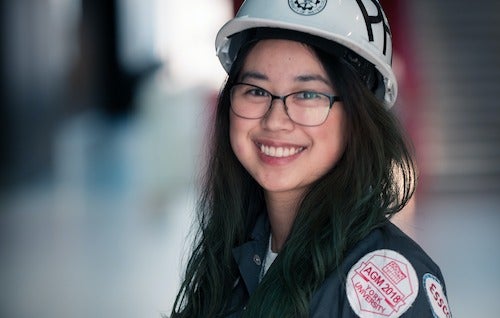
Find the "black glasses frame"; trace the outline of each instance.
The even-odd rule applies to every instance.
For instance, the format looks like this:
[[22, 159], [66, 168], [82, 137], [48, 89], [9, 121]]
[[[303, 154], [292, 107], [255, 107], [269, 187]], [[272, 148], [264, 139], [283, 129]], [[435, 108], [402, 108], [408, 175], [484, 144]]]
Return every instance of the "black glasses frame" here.
[[[267, 93], [271, 98], [268, 109], [262, 116], [254, 118], [248, 118], [249, 119], [259, 119], [265, 117], [268, 113], [272, 106], [274, 100], [281, 100], [285, 107], [285, 111], [289, 118], [295, 123], [299, 125], [311, 127], [321, 125], [325, 122], [328, 117], [329, 112], [333, 105], [337, 101], [341, 101], [343, 100], [341, 96], [328, 94], [327, 93], [319, 92], [311, 90], [303, 90], [290, 93], [286, 95], [277, 95], [273, 94], [267, 90], [259, 86], [243, 82], [235, 82], [232, 87], [230, 92], [231, 100], [231, 107], [232, 103], [233, 90], [236, 86], [241, 85], [245, 85], [250, 86], [263, 91]], [[330, 101], [328, 114], [322, 122], [318, 124], [310, 125], [299, 123], [292, 119], [288, 113], [288, 107], [286, 103], [286, 99], [290, 96], [303, 92], [313, 92], [320, 95], [327, 97]], [[235, 112], [236, 115], [243, 118], [247, 118], [247, 117], [242, 116]]]

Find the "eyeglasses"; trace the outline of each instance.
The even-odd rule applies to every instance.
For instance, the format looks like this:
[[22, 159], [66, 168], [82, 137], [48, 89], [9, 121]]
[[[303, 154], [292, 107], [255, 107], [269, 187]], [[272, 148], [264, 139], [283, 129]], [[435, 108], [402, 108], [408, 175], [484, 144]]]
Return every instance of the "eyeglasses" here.
[[287, 115], [295, 123], [304, 126], [318, 126], [324, 123], [328, 116], [329, 112], [335, 101], [342, 101], [341, 97], [313, 91], [304, 91], [294, 92], [284, 96], [273, 95], [268, 91], [258, 86], [245, 83], [236, 83], [231, 90], [231, 110], [238, 116], [247, 119], [259, 119], [263, 117], [268, 113], [272, 106], [272, 102], [276, 99], [283, 101]]

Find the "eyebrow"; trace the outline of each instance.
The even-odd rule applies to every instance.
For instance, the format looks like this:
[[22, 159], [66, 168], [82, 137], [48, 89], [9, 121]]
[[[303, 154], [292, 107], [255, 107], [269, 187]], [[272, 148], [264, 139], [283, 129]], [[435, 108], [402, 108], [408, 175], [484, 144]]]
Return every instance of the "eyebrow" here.
[[252, 71], [247, 71], [249, 72], [244, 72], [241, 76], [240, 82], [241, 81], [243, 81], [247, 79], [266, 80], [268, 80], [268, 77], [265, 75], [261, 73]]
[[[324, 83], [330, 86], [332, 85], [330, 81], [324, 77], [320, 75], [316, 74], [306, 74], [304, 75], [300, 75], [296, 77], [295, 76], [295, 81], [298, 82], [304, 82], [319, 81]], [[241, 76], [241, 77], [240, 81], [244, 81], [248, 79], [263, 80], [269, 80], [269, 78], [265, 75], [259, 72], [251, 71], [247, 71], [249, 72], [244, 72]]]
[[299, 82], [320, 81], [330, 86], [332, 85], [330, 81], [322, 76], [317, 74], [311, 74], [309, 75], [301, 75], [297, 76], [295, 80]]

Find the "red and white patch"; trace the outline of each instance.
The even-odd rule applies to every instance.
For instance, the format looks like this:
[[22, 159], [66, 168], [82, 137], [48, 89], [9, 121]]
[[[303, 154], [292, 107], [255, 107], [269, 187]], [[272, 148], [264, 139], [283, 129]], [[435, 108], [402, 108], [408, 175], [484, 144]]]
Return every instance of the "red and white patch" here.
[[387, 317], [392, 318], [399, 317], [410, 307], [416, 298], [418, 293], [418, 278], [414, 269], [410, 262], [400, 254], [392, 250], [383, 249], [369, 253], [363, 257], [352, 267], [347, 276], [346, 289], [347, 296], [352, 309], [361, 318], [372, 317], [370, 318]]
[[442, 286], [440, 282], [436, 277], [431, 274], [425, 274], [423, 278], [423, 284], [430, 304], [435, 318], [450, 318], [452, 317], [450, 308]]

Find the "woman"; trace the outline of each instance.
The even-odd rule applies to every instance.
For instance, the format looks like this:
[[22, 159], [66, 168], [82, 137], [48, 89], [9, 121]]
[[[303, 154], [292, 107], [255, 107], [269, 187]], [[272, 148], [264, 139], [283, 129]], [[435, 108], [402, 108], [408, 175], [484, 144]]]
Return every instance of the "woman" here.
[[415, 170], [411, 156], [396, 120], [387, 109], [395, 102], [397, 87], [390, 65], [391, 58], [390, 31], [380, 5], [375, 1], [284, 1], [246, 0], [236, 17], [221, 28], [216, 41], [218, 55], [229, 76], [220, 96], [215, 118], [209, 162], [199, 203], [199, 234], [171, 317], [451, 317], [440, 270], [419, 246], [387, 220], [402, 209], [411, 197], [415, 188]]

